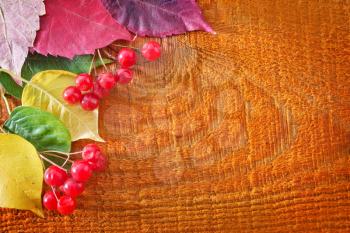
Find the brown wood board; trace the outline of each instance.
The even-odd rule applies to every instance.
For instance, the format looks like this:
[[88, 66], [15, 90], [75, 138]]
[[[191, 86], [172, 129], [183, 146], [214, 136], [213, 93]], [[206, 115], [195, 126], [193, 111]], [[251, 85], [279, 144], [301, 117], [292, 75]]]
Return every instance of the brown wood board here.
[[[0, 232], [249, 232], [350, 232], [350, 29], [350, 2], [346, 0], [249, 0], [200, 0], [200, 4], [206, 17], [218, 35], [196, 32], [161, 40], [164, 51], [162, 58], [154, 63], [146, 63], [142, 59], [136, 69], [136, 79], [128, 87], [120, 86], [102, 103], [100, 117], [100, 132], [107, 142], [101, 145], [109, 158], [109, 169], [91, 179], [83, 196], [78, 199], [79, 207], [73, 216], [64, 217], [47, 211], [46, 218], [38, 218], [29, 212], [6, 209], [0, 211]], [[87, 141], [75, 143], [74, 149], [79, 150]], [[133, 46], [141, 46], [145, 39], [137, 39]], [[6, 111], [2, 107], [2, 122], [6, 117]], [[113, 53], [109, 48], [105, 52]]]

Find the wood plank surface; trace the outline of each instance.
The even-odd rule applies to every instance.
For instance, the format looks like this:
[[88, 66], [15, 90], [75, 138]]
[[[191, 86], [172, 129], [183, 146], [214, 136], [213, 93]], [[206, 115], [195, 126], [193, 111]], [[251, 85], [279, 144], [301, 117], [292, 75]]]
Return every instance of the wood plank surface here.
[[[214, 232], [350, 232], [350, 28], [350, 2], [346, 0], [203, 0], [199, 2], [207, 19], [218, 35], [196, 32], [161, 40], [164, 51], [163, 57], [155, 63], [147, 63], [141, 60], [138, 66], [135, 81], [127, 87], [119, 87], [101, 105], [100, 130], [107, 143], [101, 145], [109, 158], [109, 167], [107, 171], [94, 177], [88, 185], [85, 194], [78, 200], [79, 208], [73, 216], [64, 217], [48, 212], [45, 219], [38, 218], [29, 212], [4, 209], [0, 211], [0, 232]], [[74, 144], [75, 150], [79, 150], [86, 141]], [[139, 46], [146, 40], [138, 39], [132, 45]], [[3, 109], [2, 121], [7, 117]]]

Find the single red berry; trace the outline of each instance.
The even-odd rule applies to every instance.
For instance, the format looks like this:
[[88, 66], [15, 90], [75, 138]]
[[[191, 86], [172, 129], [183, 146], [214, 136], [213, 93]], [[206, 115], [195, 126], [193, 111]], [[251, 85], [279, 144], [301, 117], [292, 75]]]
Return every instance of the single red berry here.
[[73, 179], [79, 182], [84, 182], [88, 180], [91, 176], [92, 174], [92, 170], [89, 165], [86, 161], [78, 160], [73, 163], [71, 167], [71, 174]]
[[145, 43], [142, 48], [141, 52], [144, 57], [149, 61], [154, 61], [160, 57], [161, 53], [161, 47], [159, 43], [155, 41], [150, 41], [146, 43]]
[[101, 153], [101, 149], [95, 144], [87, 144], [83, 149], [82, 153], [82, 157], [84, 161], [96, 163], [94, 162], [97, 162], [97, 155]]
[[81, 101], [81, 105], [84, 110], [88, 111], [92, 111], [99, 107], [99, 100], [98, 96], [93, 93], [88, 93], [84, 95]]
[[115, 74], [114, 77], [116, 84], [119, 80], [119, 78], [118, 74]]
[[70, 196], [64, 195], [65, 196], [60, 197], [57, 204], [57, 210], [60, 214], [65, 215], [69, 215], [69, 214], [73, 213], [76, 208], [76, 202], [74, 198]]
[[46, 169], [44, 176], [45, 183], [50, 186], [59, 186], [63, 184], [67, 178], [68, 177], [66, 171], [56, 166], [53, 165]]
[[71, 178], [70, 178], [66, 180], [62, 187], [62, 191], [67, 195], [72, 197], [76, 197], [80, 195], [84, 190], [84, 184], [80, 182], [78, 182]]
[[51, 210], [56, 210], [57, 208], [57, 200], [55, 194], [54, 195], [53, 191], [49, 190], [47, 191], [46, 191], [43, 197], [43, 204], [46, 209]]
[[132, 80], [133, 76], [133, 72], [129, 69], [122, 68], [117, 71], [117, 75], [119, 80], [117, 81], [121, 84], [127, 84]]
[[116, 84], [116, 81], [114, 76], [111, 72], [107, 72], [99, 75], [97, 81], [100, 86], [105, 89], [109, 90], [113, 88]]
[[73, 86], [69, 86], [64, 90], [63, 95], [64, 100], [69, 104], [75, 104], [81, 101], [82, 97], [82, 93], [81, 92], [77, 87]]
[[101, 154], [103, 153], [98, 153], [96, 156], [96, 162], [94, 162], [88, 161], [89, 165], [93, 171], [95, 171], [99, 172], [105, 170], [105, 169], [107, 165], [107, 161], [106, 157]]
[[89, 91], [93, 86], [93, 79], [90, 75], [86, 73], [82, 73], [77, 76], [75, 81], [76, 83], [76, 87], [82, 91]]
[[105, 89], [98, 84], [98, 82], [94, 82], [93, 91], [94, 94], [100, 99], [101, 99], [109, 95], [109, 90]]
[[135, 65], [136, 61], [136, 54], [134, 50], [129, 48], [124, 48], [119, 51], [119, 53], [117, 59], [119, 63], [123, 68], [127, 68], [132, 66]]

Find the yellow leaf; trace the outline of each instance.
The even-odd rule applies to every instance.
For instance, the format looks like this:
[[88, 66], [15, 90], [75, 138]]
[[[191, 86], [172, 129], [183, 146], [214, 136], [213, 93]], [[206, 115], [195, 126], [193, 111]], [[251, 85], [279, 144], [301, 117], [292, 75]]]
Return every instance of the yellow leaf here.
[[0, 207], [7, 208], [14, 208], [18, 209], [29, 210], [42, 217], [44, 216], [42, 211], [41, 198], [43, 178], [43, 169], [41, 161], [34, 146], [24, 139], [19, 136], [11, 134], [0, 134]]
[[98, 110], [92, 111], [91, 112], [83, 110], [79, 105], [68, 105], [63, 98], [62, 94], [65, 88], [69, 86], [75, 85], [75, 80], [76, 74], [70, 72], [59, 70], [49, 70], [37, 73], [25, 87], [22, 94], [22, 105], [27, 106], [32, 106], [41, 108], [41, 109], [52, 113], [62, 121], [69, 130], [73, 141], [81, 139], [91, 139], [97, 141], [105, 141], [98, 135]]

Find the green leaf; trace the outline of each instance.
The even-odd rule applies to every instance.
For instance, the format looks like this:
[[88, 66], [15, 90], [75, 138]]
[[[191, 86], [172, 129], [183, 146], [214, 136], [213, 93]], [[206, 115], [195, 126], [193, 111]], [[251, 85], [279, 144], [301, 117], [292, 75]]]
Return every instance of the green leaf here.
[[43, 178], [43, 170], [41, 162], [36, 150], [33, 145], [21, 137], [13, 134], [0, 134], [0, 207], [7, 208], [13, 208], [25, 210], [29, 210], [43, 218], [43, 214], [41, 202], [41, 197]]
[[5, 90], [5, 92], [17, 98], [18, 99], [20, 99], [22, 94], [23, 88], [15, 82], [11, 75], [7, 71], [3, 70], [0, 70], [0, 86], [2, 86]]
[[62, 122], [49, 112], [45, 112], [37, 108], [21, 106], [16, 108], [10, 115], [10, 119], [5, 122], [4, 128], [10, 132], [17, 134], [23, 137], [33, 144], [38, 151], [46, 151], [50, 150], [53, 151], [70, 152], [71, 146], [71, 137], [69, 132]]
[[[37, 73], [42, 71], [49, 70], [62, 70], [69, 71], [76, 74], [89, 72], [89, 70], [93, 56], [89, 55], [76, 56], [71, 60], [67, 58], [50, 56], [44, 56], [36, 53], [28, 56], [22, 68], [21, 75], [24, 79], [29, 80]], [[100, 60], [95, 58], [95, 66], [98, 67], [102, 65], [102, 63]], [[109, 59], [103, 59], [105, 64], [113, 63], [113, 61]]]

